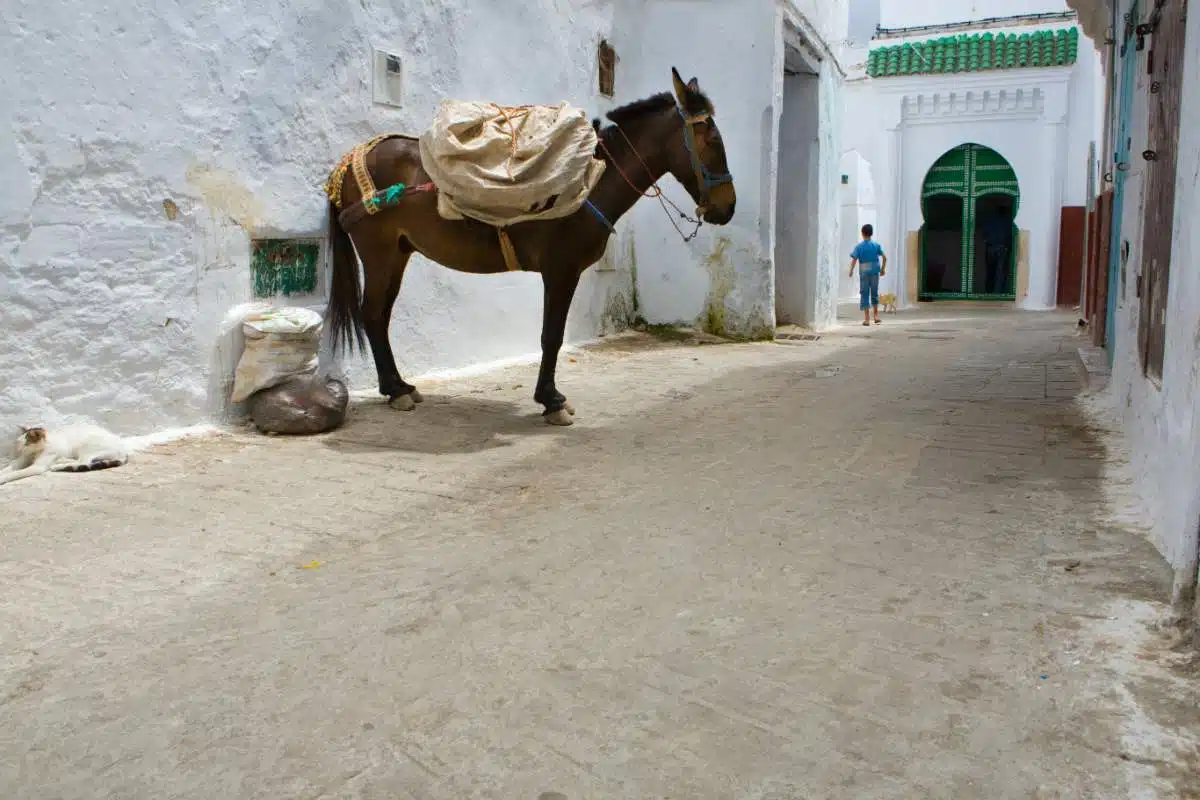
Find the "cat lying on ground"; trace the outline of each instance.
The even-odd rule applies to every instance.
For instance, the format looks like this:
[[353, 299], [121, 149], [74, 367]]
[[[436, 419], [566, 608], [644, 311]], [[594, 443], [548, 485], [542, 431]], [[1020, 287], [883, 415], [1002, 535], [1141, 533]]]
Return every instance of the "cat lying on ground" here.
[[9, 466], [0, 469], [0, 485], [50, 471], [81, 472], [117, 467], [127, 463], [129, 455], [127, 447], [120, 437], [98, 426], [87, 424], [74, 424], [51, 430], [44, 427], [22, 427], [22, 433], [16, 440], [15, 458]]

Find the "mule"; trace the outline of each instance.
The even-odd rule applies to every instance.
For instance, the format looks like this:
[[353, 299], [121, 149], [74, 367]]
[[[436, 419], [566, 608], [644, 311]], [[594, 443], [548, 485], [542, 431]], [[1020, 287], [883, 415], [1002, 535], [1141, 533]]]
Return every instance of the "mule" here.
[[[602, 258], [616, 222], [643, 196], [662, 197], [657, 182], [669, 172], [697, 203], [696, 224], [726, 225], [734, 215], [736, 194], [712, 104], [693, 77], [686, 85], [673, 67], [673, 93], [658, 94], [608, 112], [609, 126], [593, 121], [598, 134], [597, 157], [607, 161], [604, 173], [579, 211], [563, 218], [522, 222], [504, 228], [512, 245], [508, 255], [495, 227], [471, 219], [447, 220], [438, 215], [436, 191], [422, 165], [417, 140], [406, 136], [384, 139], [369, 152], [362, 164], [378, 186], [427, 190], [410, 192], [388, 206], [347, 222], [348, 211], [363, 208], [361, 184], [343, 165], [330, 181], [330, 236], [333, 260], [330, 297], [326, 317], [333, 348], [362, 349], [369, 342], [378, 378], [379, 391], [396, 408], [411, 410], [423, 400], [419, 391], [400, 376], [389, 341], [390, 318], [409, 259], [415, 252], [450, 269], [476, 274], [506, 273], [514, 262], [542, 277], [544, 294], [540, 367], [533, 397], [550, 425], [571, 425], [574, 409], [556, 387], [555, 372], [570, 306], [582, 272]], [[363, 279], [360, 287], [355, 250], [362, 263]]]

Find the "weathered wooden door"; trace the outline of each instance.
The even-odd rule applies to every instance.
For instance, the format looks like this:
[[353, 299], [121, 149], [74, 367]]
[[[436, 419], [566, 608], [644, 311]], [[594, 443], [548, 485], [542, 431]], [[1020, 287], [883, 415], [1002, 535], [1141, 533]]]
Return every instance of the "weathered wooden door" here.
[[1149, 58], [1150, 83], [1148, 149], [1142, 156], [1147, 159], [1147, 168], [1141, 274], [1137, 283], [1140, 302], [1138, 344], [1144, 375], [1159, 381], [1162, 376], [1165, 348], [1166, 314], [1173, 233], [1177, 157], [1185, 46], [1187, 0], [1165, 0], [1155, 11], [1150, 21], [1152, 42]]

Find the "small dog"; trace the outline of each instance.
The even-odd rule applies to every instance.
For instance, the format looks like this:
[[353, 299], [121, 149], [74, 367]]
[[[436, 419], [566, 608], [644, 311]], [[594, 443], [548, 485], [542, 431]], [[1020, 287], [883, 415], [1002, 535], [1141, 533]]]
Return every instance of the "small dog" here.
[[884, 293], [879, 296], [879, 301], [883, 311], [888, 312], [896, 312], [896, 295], [893, 293]]

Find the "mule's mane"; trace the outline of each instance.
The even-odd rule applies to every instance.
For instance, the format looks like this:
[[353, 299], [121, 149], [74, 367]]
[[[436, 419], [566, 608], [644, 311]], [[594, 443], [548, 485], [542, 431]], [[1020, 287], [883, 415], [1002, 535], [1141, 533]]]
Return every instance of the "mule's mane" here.
[[[677, 103], [676, 96], [670, 92], [661, 92], [614, 109], [604, 115], [613, 125], [603, 126], [599, 118], [593, 119], [593, 125], [602, 141], [606, 143], [616, 132], [618, 127], [638, 119], [676, 107]], [[689, 115], [713, 114], [712, 102], [701, 92], [688, 92], [686, 96], [686, 104], [683, 110]]]

